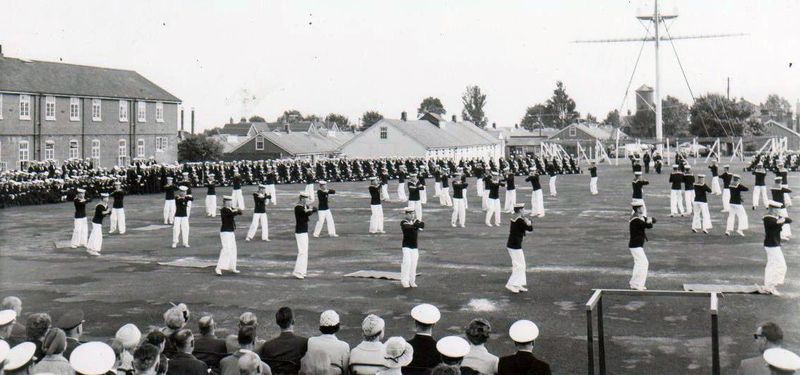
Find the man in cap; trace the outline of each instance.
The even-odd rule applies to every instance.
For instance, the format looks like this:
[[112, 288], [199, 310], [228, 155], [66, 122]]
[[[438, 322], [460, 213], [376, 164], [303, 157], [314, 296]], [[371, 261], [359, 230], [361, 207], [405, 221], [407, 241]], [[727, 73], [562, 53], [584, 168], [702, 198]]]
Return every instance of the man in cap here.
[[314, 187], [315, 177], [310, 168], [306, 173], [305, 176], [305, 193], [309, 196], [309, 200], [313, 203], [314, 197]]
[[422, 184], [418, 181], [417, 174], [409, 174], [410, 177], [408, 185], [409, 195], [408, 202], [409, 206], [408, 207], [413, 209], [416, 213], [416, 217], [420, 219], [422, 218], [422, 207], [421, 194], [423, 193], [422, 188]]
[[782, 187], [787, 188], [788, 191], [784, 192], [784, 204], [788, 207], [792, 206], [792, 199], [790, 194], [791, 190], [788, 190], [789, 187], [788, 182], [788, 172], [785, 165], [782, 162], [778, 167], [778, 171], [776, 175], [781, 177], [782, 181]]
[[405, 189], [406, 189], [406, 179], [408, 175], [406, 169], [405, 165], [401, 165], [398, 173], [397, 174], [398, 181], [397, 190], [398, 198], [399, 202], [405, 202], [408, 200]]
[[401, 337], [392, 337], [387, 340], [384, 358], [384, 367], [387, 368], [376, 373], [380, 375], [397, 375], [415, 373], [425, 373], [423, 372], [410, 372], [411, 370], [407, 367], [411, 362], [414, 355], [414, 349], [412, 345], [407, 342]]
[[171, 339], [174, 343], [177, 351], [170, 359], [168, 367], [167, 375], [206, 375], [209, 371], [209, 367], [204, 363], [191, 354], [194, 350], [195, 340], [190, 329], [181, 329], [171, 335]]
[[765, 268], [764, 285], [765, 292], [775, 295], [780, 295], [776, 288], [784, 283], [787, 267], [781, 247], [781, 233], [783, 225], [791, 223], [792, 219], [781, 215], [780, 211], [782, 204], [772, 200], [768, 202], [768, 212], [763, 218], [765, 230], [764, 248], [767, 254], [767, 263]]
[[643, 214], [646, 216], [647, 210], [645, 202], [643, 198], [643, 187], [650, 183], [642, 178], [642, 172], [640, 171], [638, 172], [634, 172], [634, 178], [632, 182], [632, 202], [635, 204], [641, 205]]
[[[470, 345], [469, 353], [465, 355], [461, 364], [462, 372], [468, 372], [471, 370], [477, 374], [496, 374], [498, 370], [499, 357], [489, 353], [484, 344], [488, 341], [492, 328], [488, 321], [484, 319], [475, 319], [470, 322], [465, 331], [465, 335]], [[462, 370], [469, 369], [465, 371]]]
[[193, 200], [192, 196], [187, 194], [188, 187], [183, 186], [179, 186], [178, 193], [174, 200], [175, 209], [173, 227], [172, 248], [176, 248], [180, 237], [183, 246], [187, 248], [189, 247], [189, 231], [188, 208], [188, 203]]
[[[241, 314], [238, 321], [237, 326], [237, 332], [244, 327], [251, 326], [258, 328], [258, 321], [257, 316], [253, 313], [248, 311]], [[238, 343], [238, 334], [230, 334], [225, 339], [225, 343], [227, 352], [235, 352], [241, 348]], [[257, 340], [255, 345], [256, 351], [260, 350], [265, 341], [261, 340]]]
[[757, 349], [760, 352], [758, 356], [742, 360], [737, 371], [736, 375], [770, 375], [768, 365], [764, 360], [763, 354], [766, 350], [774, 348], [781, 348], [783, 339], [783, 331], [778, 325], [772, 322], [767, 322], [758, 326], [753, 336]]
[[[788, 187], [782, 184], [782, 177], [774, 177], [774, 186], [770, 189], [772, 200], [781, 204], [781, 207], [777, 211], [780, 216], [787, 217], [788, 215], [786, 201], [785, 202], [786, 197], [791, 191]], [[788, 241], [792, 236], [791, 228], [789, 223], [784, 223], [781, 230], [781, 238]]]
[[419, 257], [418, 246], [418, 232], [424, 229], [425, 225], [423, 221], [417, 218], [414, 208], [408, 207], [404, 209], [405, 217], [400, 224], [403, 235], [402, 246], [402, 250], [403, 256], [401, 266], [401, 284], [404, 288], [417, 287], [415, 282], [416, 276], [417, 265]]
[[212, 173], [207, 174], [207, 184], [206, 182], [207, 194], [205, 200], [206, 209], [206, 213], [207, 217], [216, 217], [217, 206], [216, 193], [216, 183], [214, 179], [215, 175]]
[[511, 219], [509, 236], [507, 242], [507, 250], [512, 262], [512, 272], [505, 287], [513, 293], [518, 293], [521, 291], [528, 291], [526, 277], [526, 265], [525, 256], [522, 247], [522, 241], [527, 232], [533, 231], [532, 221], [530, 219], [523, 217], [523, 213], [524, 203], [514, 205], [514, 212]]
[[453, 192], [453, 197], [452, 201], [453, 211], [451, 217], [451, 226], [455, 228], [458, 223], [462, 227], [465, 227], [466, 207], [467, 201], [465, 195], [468, 185], [462, 178], [462, 172], [457, 172], [452, 184]]
[[112, 233], [118, 230], [118, 234], [124, 234], [126, 231], [126, 223], [124, 207], [124, 198], [127, 192], [123, 189], [120, 181], [114, 181], [114, 189], [111, 195], [114, 200], [111, 211], [110, 220], [110, 228], [109, 233]]
[[532, 186], [531, 203], [532, 205], [531, 216], [544, 217], [545, 213], [543, 201], [543, 194], [540, 181], [538, 169], [534, 166], [529, 169], [529, 174], [525, 181], [530, 182]]
[[233, 206], [233, 197], [229, 196], [223, 196], [223, 207], [221, 211], [221, 225], [220, 230], [221, 250], [215, 270], [215, 274], [218, 276], [222, 275], [222, 270], [226, 270], [238, 274], [237, 263], [238, 251], [234, 232], [236, 228], [235, 217], [242, 214], [241, 210]]
[[711, 179], [711, 187], [713, 195], [719, 195], [723, 193], [720, 188], [719, 179], [719, 168], [717, 164], [717, 159], [715, 158], [710, 160], [711, 161], [708, 167], [711, 173], [712, 178]]
[[232, 179], [232, 193], [231, 195], [233, 199], [234, 205], [232, 205], [240, 210], [244, 210], [245, 208], [244, 200], [241, 189], [242, 185], [242, 179], [238, 169], [234, 169], [234, 175]]
[[162, 191], [164, 191], [165, 195], [164, 207], [163, 211], [164, 225], [173, 224], [176, 210], [175, 201], [175, 194], [177, 187], [173, 183], [173, 177], [166, 177], [166, 184], [162, 187]]
[[384, 364], [385, 345], [380, 342], [383, 338], [385, 323], [383, 319], [371, 313], [362, 320], [362, 333], [363, 341], [350, 351], [350, 366], [353, 373], [367, 375], [374, 375]]
[[590, 193], [593, 195], [598, 195], [597, 180], [598, 182], [597, 167], [596, 163], [593, 159], [590, 163], [590, 167], [588, 169], [590, 173]]
[[694, 193], [694, 187], [695, 178], [691, 171], [691, 165], [686, 164], [684, 168], [685, 172], [683, 177], [684, 187], [684, 193], [685, 207], [686, 215], [692, 215], [693, 211]]
[[378, 180], [374, 176], [369, 178], [370, 182], [370, 186], [368, 188], [370, 196], [370, 205], [371, 213], [369, 225], [369, 233], [373, 234], [378, 233], [385, 233], [384, 228], [384, 217], [381, 199], [381, 194]]
[[487, 200], [487, 211], [485, 215], [485, 224], [488, 226], [492, 226], [491, 220], [494, 216], [495, 225], [500, 226], [501, 205], [499, 199], [499, 188], [505, 185], [505, 182], [499, 180], [499, 173], [493, 171], [490, 179], [485, 184], [485, 188], [488, 193]]
[[737, 233], [742, 236], [745, 236], [743, 231], [749, 229], [747, 213], [743, 206], [742, 192], [750, 190], [748, 188], [740, 183], [740, 176], [733, 174], [731, 182], [727, 189], [729, 192], [729, 211], [725, 235], [730, 237], [730, 232], [734, 230], [734, 224], [738, 221]]
[[[247, 353], [255, 353], [255, 344], [257, 340], [256, 335], [256, 327], [252, 326], [246, 326], [239, 329], [238, 338], [237, 336], [240, 349], [231, 354], [220, 361], [220, 375], [240, 375], [239, 359]], [[271, 367], [262, 361], [260, 365], [262, 374], [268, 375], [272, 374]]]
[[535, 323], [528, 320], [520, 320], [511, 325], [509, 331], [509, 335], [515, 345], [517, 352], [511, 355], [503, 357], [499, 359], [497, 375], [536, 374], [549, 375], [551, 372], [549, 364], [535, 357], [533, 353], [534, 343], [539, 334], [539, 330]]
[[335, 373], [343, 374], [347, 372], [349, 365], [350, 348], [347, 343], [338, 339], [335, 334], [340, 330], [340, 319], [338, 314], [332, 310], [326, 310], [321, 314], [319, 328], [322, 335], [308, 338], [308, 353], [321, 352], [326, 354], [329, 359], [331, 365], [336, 369]]
[[331, 189], [328, 189], [327, 182], [323, 180], [319, 180], [319, 189], [317, 192], [317, 197], [319, 202], [318, 207], [318, 218], [313, 235], [315, 238], [319, 237], [323, 227], [327, 220], [327, 231], [330, 237], [337, 237], [335, 225], [329, 206], [329, 196], [335, 194], [335, 190]]
[[269, 365], [276, 374], [297, 374], [300, 368], [300, 362], [302, 357], [306, 354], [308, 347], [308, 339], [304, 337], [294, 334], [294, 328], [295, 322], [292, 309], [288, 307], [280, 307], [276, 313], [276, 322], [281, 331], [280, 335], [264, 344], [259, 354], [260, 358]]
[[134, 353], [133, 366], [134, 374], [139, 375], [154, 375], [160, 363], [160, 351], [158, 347], [149, 343], [143, 343], [142, 345], [138, 346]]
[[752, 209], [755, 210], [759, 205], [759, 201], [763, 200], [765, 207], [768, 207], [768, 200], [766, 182], [766, 177], [767, 173], [765, 168], [763, 167], [763, 163], [759, 162], [753, 172], [755, 179], [753, 191], [753, 198]]
[[26, 375], [32, 373], [32, 369], [35, 364], [37, 359], [35, 355], [37, 349], [36, 344], [29, 342], [24, 342], [15, 346], [9, 350], [6, 356], [4, 366], [0, 366], [4, 374], [9, 375]]
[[71, 354], [75, 348], [82, 344], [80, 338], [83, 332], [84, 314], [83, 310], [79, 309], [74, 309], [66, 312], [57, 320], [55, 325], [64, 331], [66, 336], [66, 347], [62, 355], [67, 359], [69, 359]]
[[427, 374], [429, 370], [433, 368], [441, 362], [441, 357], [436, 348], [436, 341], [432, 336], [432, 331], [434, 326], [439, 320], [441, 316], [439, 310], [435, 306], [428, 304], [421, 304], [414, 307], [411, 311], [411, 315], [415, 323], [415, 336], [407, 341], [413, 349], [413, 359], [407, 366], [403, 368], [403, 374], [408, 375]]
[[277, 175], [272, 165], [267, 165], [267, 171], [266, 175], [265, 184], [267, 186], [266, 193], [271, 196], [270, 201], [273, 205], [277, 204], [275, 185], [277, 181]]
[[109, 194], [105, 193], [101, 193], [101, 201], [96, 205], [92, 222], [92, 230], [87, 243], [86, 248], [88, 253], [93, 256], [99, 256], [102, 248], [102, 226], [103, 218], [111, 213], [111, 210], [108, 206]]
[[558, 172], [557, 167], [555, 163], [548, 164], [547, 168], [547, 172], [549, 176], [549, 195], [553, 197], [557, 196], [556, 184], [556, 180]]
[[382, 200], [388, 201], [391, 199], [388, 188], [389, 180], [390, 177], [387, 168], [383, 167], [379, 178], [381, 194], [380, 195]]
[[228, 353], [225, 340], [217, 338], [215, 334], [216, 324], [211, 315], [207, 315], [200, 318], [198, 322], [199, 335], [195, 339], [194, 350], [192, 353], [196, 358], [202, 361], [212, 369], [218, 369], [220, 360]]
[[729, 165], [723, 165], [723, 173], [719, 175], [722, 180], [723, 184], [722, 188], [722, 200], [723, 208], [721, 212], [729, 212], [730, 193], [729, 186], [733, 177], [733, 175], [729, 173]]
[[[118, 343], [122, 347], [119, 349], [117, 370], [124, 371], [128, 371], [133, 370], [134, 353], [142, 337], [141, 331], [133, 324], [129, 323], [119, 328], [115, 334], [114, 341]], [[154, 330], [154, 334], [159, 334], [163, 338], [163, 333]]]
[[696, 184], [695, 182], [692, 187], [694, 194], [692, 205], [693, 205], [693, 211], [692, 230], [695, 234], [700, 230], [707, 234], [712, 227], [710, 215], [707, 200], [707, 194], [712, 192], [712, 190], [709, 186], [705, 184], [705, 175], [698, 175]]
[[504, 202], [503, 211], [507, 213], [513, 212], [513, 208], [517, 201], [516, 197], [515, 178], [514, 172], [510, 170], [510, 168], [506, 167], [504, 172], [504, 176], [506, 191]]
[[647, 240], [646, 229], [652, 228], [656, 222], [655, 218], [648, 217], [644, 215], [642, 206], [636, 202], [632, 202], [632, 207], [633, 211], [629, 223], [629, 230], [630, 234], [629, 245], [629, 249], [634, 259], [634, 264], [629, 285], [631, 289], [640, 290], [646, 290], [645, 286], [646, 282], [649, 264], [648, 260], [644, 252], [644, 244]]
[[269, 241], [269, 235], [268, 220], [266, 212], [266, 203], [271, 198], [266, 192], [266, 185], [259, 185], [257, 192], [253, 193], [254, 205], [254, 211], [252, 221], [246, 237], [246, 241], [250, 241], [256, 234], [260, 225], [262, 229], [261, 239], [264, 241]]
[[76, 248], [79, 246], [86, 246], [88, 242], [88, 226], [86, 212], [86, 205], [91, 201], [85, 198], [85, 190], [79, 188], [73, 201], [75, 209], [74, 220], [74, 228], [71, 240], [71, 248]]
[[[463, 360], [470, 350], [470, 345], [464, 338], [457, 336], [447, 336], [438, 340], [436, 346], [437, 350], [441, 356], [443, 363], [437, 366], [455, 366], [460, 368]], [[471, 369], [464, 369], [465, 372], [476, 373]]]
[[679, 169], [679, 165], [675, 164], [671, 166], [673, 170], [669, 177], [669, 182], [671, 186], [670, 193], [670, 217], [683, 216], [685, 212], [683, 205], [682, 186], [683, 186], [684, 176]]
[[427, 173], [425, 165], [421, 165], [418, 172], [417, 177], [419, 184], [418, 183], [420, 199], [419, 201], [422, 205], [427, 204], [427, 196], [426, 183], [425, 179]]
[[[177, 185], [179, 189], [182, 187], [186, 187], [186, 194], [192, 196], [192, 191], [191, 186], [192, 188], [191, 178], [188, 172], [182, 172], [181, 176], [181, 180], [179, 181]], [[191, 217], [191, 210], [193, 202], [189, 201], [187, 204], [187, 217]]]
[[310, 207], [307, 203], [308, 195], [301, 193], [297, 203], [294, 208], [294, 215], [296, 220], [295, 235], [298, 253], [293, 273], [294, 278], [304, 279], [307, 271], [308, 257], [308, 227], [309, 217], [319, 209]]
[[95, 341], [83, 344], [76, 348], [71, 357], [69, 362], [72, 370], [77, 374], [84, 375], [105, 375], [113, 370], [117, 370], [115, 367], [115, 361], [116, 359], [114, 350], [108, 345], [102, 342]]

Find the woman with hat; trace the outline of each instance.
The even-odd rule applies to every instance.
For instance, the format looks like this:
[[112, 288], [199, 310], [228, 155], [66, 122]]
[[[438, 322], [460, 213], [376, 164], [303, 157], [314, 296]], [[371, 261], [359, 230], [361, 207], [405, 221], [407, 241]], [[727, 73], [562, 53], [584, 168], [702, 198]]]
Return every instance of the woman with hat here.
[[386, 345], [385, 353], [384, 357], [385, 361], [384, 365], [386, 369], [377, 372], [376, 375], [403, 375], [402, 368], [409, 365], [413, 356], [413, 347], [401, 337], [392, 337], [387, 340]]
[[[129, 323], [121, 327], [116, 333], [112, 344], [117, 348], [116, 361], [115, 366], [120, 372], [133, 371], [133, 354], [140, 341], [142, 336], [140, 330], [133, 324]], [[71, 361], [72, 356], [71, 354], [70, 359]]]
[[465, 355], [461, 363], [462, 369], [469, 368], [480, 374], [484, 374], [488, 375], [497, 373], [499, 358], [491, 353], [485, 348], [485, 344], [489, 339], [492, 329], [488, 321], [484, 319], [475, 319], [470, 322], [465, 331], [465, 336], [469, 342], [470, 348], [469, 352]]
[[88, 254], [95, 256], [99, 256], [102, 248], [102, 226], [103, 218], [111, 213], [111, 210], [108, 206], [109, 194], [105, 193], [101, 193], [101, 201], [96, 205], [92, 222], [92, 230], [86, 246]]
[[70, 365], [69, 361], [62, 355], [66, 348], [66, 336], [63, 330], [56, 328], [51, 328], [44, 337], [42, 349], [45, 355], [33, 368], [33, 373], [47, 373], [57, 375], [74, 375], [74, 372]]

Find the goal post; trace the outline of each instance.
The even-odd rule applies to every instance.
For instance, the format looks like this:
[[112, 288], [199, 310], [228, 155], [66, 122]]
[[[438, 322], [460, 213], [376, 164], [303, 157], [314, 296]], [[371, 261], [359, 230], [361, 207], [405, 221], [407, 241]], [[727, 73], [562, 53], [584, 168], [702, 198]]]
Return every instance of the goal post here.
[[[712, 375], [720, 375], [719, 333], [718, 328], [718, 292], [702, 292], [659, 290], [644, 291], [621, 289], [594, 289], [592, 295], [585, 305], [586, 309], [587, 337], [588, 375], [594, 375], [596, 370], [599, 375], [606, 375], [605, 346], [605, 335], [603, 323], [603, 296], [655, 297], [675, 297], [708, 298], [710, 307], [709, 309], [711, 324], [712, 364]], [[597, 338], [597, 357], [598, 367], [595, 366], [595, 349], [594, 316], [596, 316]]]

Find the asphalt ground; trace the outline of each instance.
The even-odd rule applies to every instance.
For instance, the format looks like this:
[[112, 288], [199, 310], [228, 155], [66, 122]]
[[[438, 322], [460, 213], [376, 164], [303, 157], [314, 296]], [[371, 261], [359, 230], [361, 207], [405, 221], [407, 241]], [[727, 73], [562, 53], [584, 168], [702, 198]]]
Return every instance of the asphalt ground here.
[[[124, 323], [133, 322], [143, 329], [163, 324], [161, 316], [171, 302], [186, 302], [194, 314], [189, 326], [196, 330], [196, 318], [212, 312], [223, 336], [234, 329], [240, 312], [253, 311], [260, 317], [259, 338], [269, 338], [279, 333], [272, 317], [280, 306], [291, 306], [297, 314], [297, 333], [316, 336], [319, 312], [335, 308], [343, 318], [339, 337], [354, 346], [360, 341], [360, 322], [367, 313], [375, 313], [387, 319], [386, 336], [412, 336], [411, 307], [424, 302], [439, 306], [443, 318], [434, 330], [437, 337], [463, 333], [463, 327], [474, 317], [489, 319], [495, 330], [487, 348], [499, 356], [514, 351], [506, 330], [517, 319], [531, 319], [541, 328], [534, 352], [561, 375], [587, 372], [585, 304], [595, 288], [627, 288], [633, 261], [627, 247], [631, 171], [627, 161], [617, 167], [600, 165], [599, 196], [590, 196], [588, 174], [558, 176], [558, 198], [549, 197], [544, 176], [546, 217], [534, 219], [535, 231], [524, 239], [530, 292], [514, 295], [503, 288], [510, 273], [510, 261], [505, 246], [509, 227], [485, 227], [473, 179], [469, 180], [467, 228], [450, 227], [451, 208], [441, 207], [433, 196], [433, 180], [428, 182], [429, 201], [424, 208], [425, 231], [420, 232], [419, 289], [402, 289], [397, 281], [345, 278], [345, 274], [360, 270], [399, 271], [401, 235], [399, 224], [405, 203], [385, 202], [386, 235], [368, 235], [370, 209], [366, 182], [330, 184], [338, 192], [330, 201], [339, 237], [310, 238], [309, 276], [303, 281], [290, 277], [296, 254], [292, 208], [302, 185], [277, 185], [278, 205], [268, 207], [271, 242], [243, 241], [253, 211], [236, 218], [240, 274], [215, 277], [212, 269], [161, 266], [156, 263], [186, 258], [215, 262], [220, 249], [219, 218], [205, 218], [203, 203], [206, 189], [197, 188], [191, 219], [190, 248], [171, 249], [171, 228], [143, 231], [134, 229], [162, 223], [162, 195], [128, 196], [125, 200], [128, 231], [125, 235], [105, 235], [101, 258], [90, 257], [81, 249], [56, 249], [54, 243], [71, 237], [73, 208], [70, 203], [0, 210], [0, 296], [16, 295], [24, 299], [24, 314], [45, 311], [56, 317], [67, 308], [82, 308], [87, 313], [86, 338], [106, 340]], [[726, 237], [720, 197], [711, 197], [713, 231], [708, 235], [691, 233], [689, 217], [669, 218], [669, 175], [650, 172], [644, 197], [650, 214], [658, 219], [645, 249], [650, 261], [649, 290], [681, 290], [684, 283], [745, 285], [762, 284], [766, 257], [763, 247], [762, 209], [748, 212], [750, 228], [745, 237]], [[658, 297], [609, 297], [604, 300], [607, 366], [612, 374], [710, 374], [711, 354], [709, 302], [706, 298]], [[787, 348], [800, 351], [800, 291], [797, 239], [782, 246], [789, 269], [782, 296], [727, 294], [720, 301], [719, 320], [722, 373], [734, 373], [740, 360], [758, 354], [751, 335], [760, 322], [772, 320], [784, 327]], [[518, 199], [530, 205], [531, 187], [518, 177]], [[252, 210], [252, 185], [244, 188], [246, 205]], [[800, 174], [791, 174], [790, 186], [800, 186]], [[396, 182], [390, 182], [391, 197], [396, 200]], [[745, 174], [744, 184], [752, 186], [753, 176]], [[218, 197], [230, 192], [229, 188], [219, 188]], [[703, 163], [694, 168], [707, 173]]]

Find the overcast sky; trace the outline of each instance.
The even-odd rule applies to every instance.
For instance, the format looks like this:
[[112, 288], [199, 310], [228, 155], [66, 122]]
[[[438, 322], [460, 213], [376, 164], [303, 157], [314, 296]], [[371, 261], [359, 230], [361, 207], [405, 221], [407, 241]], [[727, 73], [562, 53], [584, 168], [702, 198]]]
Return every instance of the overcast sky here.
[[[414, 115], [422, 98], [432, 95], [441, 98], [449, 115], [462, 113], [461, 95], [467, 85], [478, 84], [488, 96], [486, 111], [490, 121], [506, 127], [519, 122], [527, 107], [548, 99], [558, 79], [564, 81], [582, 116], [589, 112], [602, 119], [609, 110], [620, 107], [642, 43], [572, 44], [572, 40], [644, 36], [644, 29], [634, 15], [652, 10], [652, 0], [603, 0], [497, 1], [440, 0], [198, 1], [50, 1], [28, 0], [7, 2], [0, 13], [0, 43], [6, 56], [136, 70], [183, 100], [185, 108], [196, 107], [199, 129], [219, 126], [229, 119], [258, 114], [272, 121], [286, 109], [298, 109], [304, 114], [342, 113], [356, 122], [365, 110], [377, 110], [387, 117], [397, 118], [403, 109]], [[711, 92], [725, 93], [727, 76], [731, 78], [731, 95], [759, 103], [770, 93], [779, 93], [795, 105], [800, 95], [800, 0], [661, 0], [668, 13], [676, 9], [680, 17], [669, 25], [672, 35], [747, 33], [745, 37], [674, 42], [695, 95]], [[662, 50], [662, 91], [688, 102], [691, 98], [669, 43]], [[646, 45], [630, 89], [654, 82], [653, 44]], [[629, 96], [623, 110], [633, 107], [633, 96]]]

